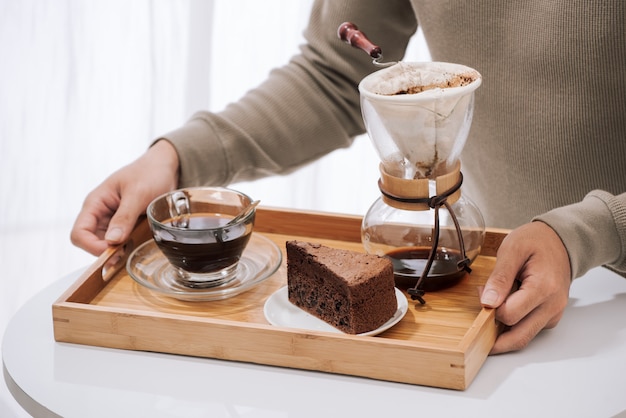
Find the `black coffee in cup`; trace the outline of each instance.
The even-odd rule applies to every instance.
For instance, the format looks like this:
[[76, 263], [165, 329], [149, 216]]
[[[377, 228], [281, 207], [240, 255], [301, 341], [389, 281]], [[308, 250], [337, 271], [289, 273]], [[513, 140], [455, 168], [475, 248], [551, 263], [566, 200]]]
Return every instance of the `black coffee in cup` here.
[[[249, 241], [252, 229], [240, 224], [221, 229], [230, 219], [214, 214], [194, 214], [189, 217], [189, 223], [186, 229], [174, 229], [174, 223], [172, 219], [162, 222], [167, 227], [171, 227], [168, 230], [169, 238], [162, 234], [160, 240], [156, 241], [159, 248], [172, 264], [188, 272], [201, 274], [212, 273], [228, 267], [238, 262], [243, 251]], [[198, 231], [190, 234], [190, 230]]]

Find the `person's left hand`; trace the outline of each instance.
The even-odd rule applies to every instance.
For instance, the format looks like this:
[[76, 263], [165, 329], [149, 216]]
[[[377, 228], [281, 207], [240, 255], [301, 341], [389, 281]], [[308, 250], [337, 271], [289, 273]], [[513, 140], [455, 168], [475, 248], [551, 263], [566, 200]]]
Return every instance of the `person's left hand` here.
[[[498, 336], [490, 354], [496, 354], [519, 350], [526, 347], [541, 330], [555, 327], [560, 320], [568, 301], [571, 282], [570, 264], [568, 254], [561, 240], [554, 230], [544, 223], [539, 221], [526, 224], [512, 231], [503, 241], [498, 250], [496, 264], [481, 293], [481, 303], [486, 307], [496, 308], [496, 319], [509, 328]], [[519, 289], [512, 292], [515, 281], [519, 282]]]

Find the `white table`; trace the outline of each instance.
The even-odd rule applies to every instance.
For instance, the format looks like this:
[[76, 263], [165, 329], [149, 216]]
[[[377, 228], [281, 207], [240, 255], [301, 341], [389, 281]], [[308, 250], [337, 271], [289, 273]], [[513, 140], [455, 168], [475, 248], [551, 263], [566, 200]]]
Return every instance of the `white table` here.
[[2, 348], [5, 381], [18, 402], [34, 416], [92, 417], [282, 417], [391, 417], [395, 416], [516, 417], [599, 417], [626, 416], [626, 279], [598, 267], [576, 281], [572, 288], [570, 305], [557, 328], [542, 333], [524, 351], [489, 357], [469, 389], [463, 392], [379, 381], [353, 377], [209, 359], [111, 349], [54, 342], [50, 306], [78, 276], [79, 272], [63, 278], [33, 298], [18, 311], [7, 327]]

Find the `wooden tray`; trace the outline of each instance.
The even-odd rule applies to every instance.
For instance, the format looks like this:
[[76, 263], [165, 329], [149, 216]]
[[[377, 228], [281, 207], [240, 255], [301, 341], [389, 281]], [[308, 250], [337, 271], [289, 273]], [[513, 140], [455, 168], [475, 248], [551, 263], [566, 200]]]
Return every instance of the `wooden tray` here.
[[495, 253], [506, 231], [488, 230], [485, 245], [472, 267], [473, 271], [454, 287], [443, 291], [427, 293], [425, 306], [410, 300], [408, 313], [397, 325], [377, 336], [360, 336], [318, 331], [306, 331], [269, 325], [263, 314], [263, 307], [267, 298], [286, 283], [285, 240], [296, 239], [320, 243], [334, 247], [363, 251], [360, 235], [361, 217], [265, 208], [258, 208], [255, 233], [264, 235], [276, 243], [283, 252], [283, 261], [278, 271], [256, 287], [231, 299], [206, 302], [185, 302], [157, 294], [138, 284], [128, 275], [124, 267], [126, 259], [135, 247], [151, 238], [147, 222], [141, 219], [127, 244], [106, 250], [52, 306], [55, 341], [123, 349], [169, 353], [231, 360], [365, 377], [376, 379], [463, 390], [468, 387], [484, 362], [496, 338], [497, 328], [493, 310], [480, 308], [477, 287], [484, 283], [495, 262]]

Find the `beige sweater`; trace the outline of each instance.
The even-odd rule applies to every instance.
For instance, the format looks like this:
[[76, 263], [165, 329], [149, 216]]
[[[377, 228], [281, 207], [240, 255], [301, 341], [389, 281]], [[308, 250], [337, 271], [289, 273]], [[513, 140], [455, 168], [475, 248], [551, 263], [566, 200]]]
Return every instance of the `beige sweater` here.
[[404, 51], [419, 22], [428, 43], [433, 60], [460, 63], [478, 69], [484, 80], [476, 95], [474, 122], [461, 160], [465, 180], [463, 190], [480, 206], [488, 226], [512, 228], [538, 218], [555, 228], [568, 249], [574, 278], [601, 264], [626, 274], [626, 29], [626, 1], [553, 0], [456, 2], [436, 0], [319, 0], [314, 5], [310, 23], [305, 32], [307, 42], [287, 66], [274, 70], [266, 82], [220, 113], [198, 112], [185, 126], [164, 136], [176, 146], [181, 160], [181, 186], [203, 184], [222, 185], [291, 171], [340, 147], [348, 147], [355, 136], [364, 132], [359, 106], [358, 82], [375, 68], [366, 54], [339, 41], [335, 32], [342, 21], [354, 21], [383, 51], [385, 60], [403, 60]]

